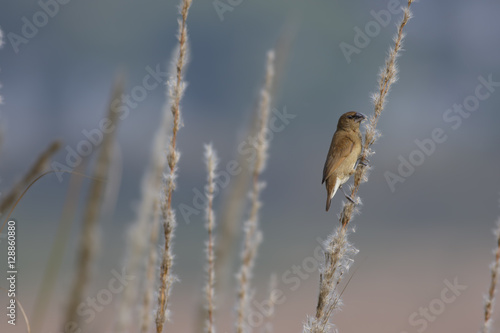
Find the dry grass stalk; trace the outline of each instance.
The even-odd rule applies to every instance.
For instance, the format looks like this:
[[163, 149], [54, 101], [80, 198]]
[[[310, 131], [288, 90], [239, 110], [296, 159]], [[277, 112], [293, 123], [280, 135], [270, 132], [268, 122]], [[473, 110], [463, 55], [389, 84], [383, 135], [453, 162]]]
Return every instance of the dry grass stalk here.
[[[353, 216], [355, 204], [349, 201], [344, 206], [340, 216], [340, 226], [336, 228], [335, 232], [329, 236], [325, 242], [325, 262], [320, 269], [320, 289], [315, 317], [309, 317], [304, 327], [304, 332], [315, 333], [324, 333], [332, 331], [334, 327], [330, 322], [330, 318], [333, 312], [341, 307], [341, 299], [337, 288], [352, 263], [352, 257], [359, 251], [348, 242], [347, 227]], [[371, 147], [379, 136], [376, 126], [385, 105], [387, 96], [392, 85], [397, 79], [397, 71], [396, 61], [401, 49], [404, 36], [403, 30], [411, 17], [410, 6], [414, 0], [409, 0], [405, 9], [403, 18], [399, 25], [398, 31], [394, 40], [395, 44], [389, 51], [385, 64], [379, 75], [379, 91], [372, 96], [374, 104], [374, 114], [370, 118], [367, 126], [362, 154], [360, 160], [367, 163], [369, 157], [374, 153]], [[361, 201], [356, 195], [359, 189], [360, 184], [367, 181], [367, 172], [369, 168], [363, 163], [359, 163], [355, 172], [354, 183], [351, 196], [357, 204]]]
[[249, 306], [251, 299], [250, 282], [255, 261], [257, 250], [261, 241], [262, 235], [258, 227], [258, 223], [259, 211], [261, 206], [260, 197], [260, 193], [264, 185], [260, 180], [260, 176], [265, 166], [267, 158], [267, 152], [269, 144], [267, 140], [268, 123], [271, 105], [271, 91], [273, 86], [274, 74], [274, 51], [269, 51], [267, 55], [266, 75], [264, 87], [261, 92], [261, 99], [259, 105], [258, 133], [256, 145], [256, 157], [254, 163], [252, 174], [251, 206], [250, 217], [245, 223], [244, 228], [244, 242], [241, 256], [242, 262], [238, 276], [237, 313], [237, 320], [236, 327], [237, 333], [242, 333], [247, 332], [245, 320], [248, 314]]
[[351, 258], [359, 251], [353, 245], [348, 242], [347, 229], [338, 226], [334, 234], [330, 235], [324, 243], [325, 251], [325, 261], [323, 265], [320, 269], [320, 288], [315, 317], [308, 317], [307, 323], [304, 326], [303, 332], [312, 333], [322, 333], [331, 332], [335, 326], [330, 323], [330, 318], [334, 311], [340, 308], [341, 304], [341, 296], [338, 292], [338, 287], [343, 277], [349, 269], [353, 261]]
[[152, 302], [155, 283], [156, 272], [155, 271], [158, 255], [156, 245], [158, 241], [159, 233], [160, 216], [159, 212], [160, 210], [159, 205], [160, 203], [158, 199], [154, 204], [153, 213], [154, 217], [149, 238], [149, 253], [146, 271], [146, 278], [144, 286], [144, 296], [142, 304], [140, 333], [148, 333], [150, 327]]
[[[217, 277], [215, 287], [219, 296], [223, 293], [225, 288], [219, 288], [219, 286], [227, 286], [229, 278], [233, 275], [232, 265], [235, 253], [234, 249], [236, 244], [238, 233], [242, 219], [251, 176], [251, 166], [246, 155], [242, 154], [238, 154], [236, 158], [239, 166], [241, 167], [241, 172], [232, 179], [224, 195], [223, 201], [223, 205], [219, 220], [220, 220], [218, 235], [218, 241], [215, 245], [215, 255], [217, 259], [215, 263], [215, 273]], [[252, 119], [250, 126], [246, 131], [246, 138], [255, 136], [256, 130], [256, 120]]]
[[266, 314], [265, 315], [267, 323], [265, 325], [263, 329], [263, 333], [273, 333], [274, 329], [273, 330], [272, 319], [274, 318], [275, 310], [275, 304], [276, 306], [278, 300], [276, 296], [277, 296], [276, 292], [278, 283], [278, 278], [276, 274], [272, 274], [270, 279], [269, 290], [269, 296], [267, 302], [269, 308]]
[[176, 223], [175, 216], [172, 206], [172, 194], [175, 188], [175, 182], [179, 153], [176, 149], [176, 144], [177, 134], [181, 124], [180, 104], [185, 86], [183, 79], [184, 73], [184, 67], [187, 62], [188, 54], [187, 28], [186, 23], [188, 14], [192, 1], [190, 0], [182, 0], [180, 8], [181, 19], [179, 21], [179, 50], [176, 62], [176, 76], [170, 78], [168, 82], [169, 88], [169, 97], [170, 107], [173, 117], [173, 125], [170, 146], [167, 153], [167, 161], [169, 168], [169, 172], [166, 177], [166, 183], [163, 190], [164, 198], [161, 207], [164, 230], [164, 245], [161, 262], [160, 271], [160, 282], [158, 300], [158, 308], [156, 312], [156, 327], [157, 333], [161, 333], [167, 316], [168, 304], [172, 284], [176, 278], [172, 273], [173, 255], [171, 247]]
[[85, 168], [85, 163], [81, 163], [75, 173], [71, 175], [67, 193], [60, 220], [48, 260], [33, 308], [33, 328], [35, 332], [42, 332], [44, 321], [46, 318], [46, 311], [50, 308], [46, 305], [50, 303], [51, 297], [54, 289], [66, 249], [67, 244], [70, 236], [70, 231], [76, 216], [76, 211], [78, 207], [78, 200], [83, 181], [82, 173]]
[[[1, 29], [0, 30], [0, 49], [2, 48], [4, 43], [3, 38], [3, 33]], [[0, 127], [0, 148], [3, 142], [3, 131]], [[1, 94], [0, 97], [0, 105], [3, 104], [3, 98]], [[1, 85], [0, 83], [0, 87], [1, 89]]]
[[[368, 161], [368, 157], [375, 153], [371, 148], [380, 135], [376, 127], [381, 114], [385, 106], [387, 96], [391, 87], [397, 80], [398, 70], [396, 62], [401, 50], [404, 37], [404, 28], [411, 17], [410, 7], [414, 0], [409, 0], [407, 6], [404, 10], [404, 15], [402, 21], [400, 22], [397, 34], [394, 40], [395, 44], [393, 48], [390, 48], [384, 66], [379, 74], [379, 88], [378, 92], [373, 94], [372, 98], [374, 105], [374, 114], [369, 119], [366, 130], [362, 154], [360, 158], [363, 162]], [[355, 173], [351, 196], [357, 204], [361, 201], [357, 195], [361, 182], [367, 182], [367, 172], [370, 168], [359, 162]], [[355, 205], [349, 201], [344, 206], [342, 211], [340, 220], [343, 227], [345, 228], [351, 220], [353, 216]]]
[[18, 198], [28, 185], [45, 171], [51, 158], [61, 147], [62, 143], [58, 140], [53, 142], [39, 155], [37, 159], [32, 166], [20, 181], [12, 187], [12, 188], [9, 192], [3, 199], [0, 203], [0, 214], [3, 214]]
[[[234, 158], [242, 170], [232, 178], [224, 193], [218, 227], [218, 240], [215, 245], [215, 256], [217, 260], [215, 263], [215, 274], [217, 278], [215, 282], [215, 291], [217, 294], [217, 301], [219, 306], [223, 303], [228, 285], [232, 282], [233, 274], [233, 265], [236, 253], [235, 249], [237, 242], [244, 212], [251, 178], [252, 161], [248, 159], [248, 154], [237, 153]], [[274, 83], [270, 93], [272, 99], [277, 95], [283, 78], [289, 53], [295, 32], [291, 24], [287, 24], [284, 28], [276, 44], [275, 51], [275, 68]], [[250, 119], [247, 126], [239, 137], [238, 143], [256, 136], [257, 131], [258, 109], [259, 100], [257, 100], [253, 108]], [[198, 312], [198, 318], [195, 326], [193, 332], [199, 332], [203, 329], [205, 321], [204, 320], [205, 310], [203, 302], [200, 302]]]
[[[149, 275], [156, 265], [156, 257], [158, 234], [159, 203], [163, 174], [167, 163], [165, 153], [168, 134], [172, 125], [172, 113], [169, 107], [164, 107], [161, 123], [155, 134], [148, 170], [143, 177], [141, 187], [141, 200], [135, 221], [128, 230], [127, 245], [127, 254], [125, 258], [125, 265], [128, 273], [138, 277], [146, 269], [146, 279], [142, 313], [147, 312], [148, 318], [151, 305], [149, 300], [153, 291], [154, 277]], [[120, 333], [133, 330], [131, 325], [135, 320], [136, 311], [134, 311], [139, 295], [139, 279], [133, 279], [125, 288], [120, 305], [116, 332]], [[144, 317], [142, 314], [141, 327], [149, 328], [149, 322], [143, 321]], [[149, 258], [145, 267], [143, 262], [145, 256]]]
[[494, 232], [496, 237], [497, 242], [497, 246], [495, 250], [495, 258], [491, 266], [491, 281], [488, 293], [485, 298], [484, 313], [484, 320], [481, 329], [480, 333], [488, 333], [492, 332], [492, 317], [494, 309], [496, 290], [497, 289], [498, 277], [500, 269], [500, 218], [497, 223], [497, 227]]
[[75, 278], [69, 297], [63, 329], [67, 323], [79, 323], [79, 317], [77, 314], [77, 309], [83, 299], [85, 289], [90, 282], [91, 272], [91, 266], [96, 257], [98, 233], [98, 221], [101, 208], [102, 199], [105, 189], [105, 180], [109, 172], [109, 167], [111, 160], [114, 139], [119, 113], [117, 109], [121, 105], [116, 105], [116, 101], [121, 99], [123, 91], [123, 80], [118, 78], [114, 86], [107, 114], [111, 128], [116, 128], [112, 131], [104, 133], [103, 139], [93, 172], [93, 178], [90, 185], [86, 208], [84, 212], [82, 229], [78, 254]]
[[205, 145], [205, 158], [207, 166], [208, 175], [207, 180], [208, 183], [206, 216], [207, 222], [208, 240], [206, 252], [208, 265], [207, 270], [207, 283], [205, 289], [207, 304], [207, 308], [206, 333], [215, 333], [214, 318], [215, 301], [214, 282], [215, 284], [214, 264], [215, 260], [214, 253], [214, 242], [215, 244], [213, 233], [215, 226], [215, 218], [213, 210], [213, 202], [215, 187], [214, 180], [216, 176], [216, 170], [218, 162], [217, 156], [211, 145]]

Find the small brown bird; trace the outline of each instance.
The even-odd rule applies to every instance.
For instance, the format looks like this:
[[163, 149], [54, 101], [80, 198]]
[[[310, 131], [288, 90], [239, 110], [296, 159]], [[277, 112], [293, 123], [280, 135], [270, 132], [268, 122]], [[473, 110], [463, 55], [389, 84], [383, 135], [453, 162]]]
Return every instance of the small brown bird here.
[[326, 182], [327, 197], [326, 206], [326, 211], [330, 209], [331, 200], [340, 187], [347, 199], [354, 203], [352, 198], [348, 196], [342, 188], [343, 185], [355, 171], [355, 167], [362, 150], [362, 138], [360, 130], [360, 123], [367, 117], [364, 115], [353, 110], [342, 115], [339, 119], [336, 132], [334, 133], [324, 167], [323, 174], [322, 184]]

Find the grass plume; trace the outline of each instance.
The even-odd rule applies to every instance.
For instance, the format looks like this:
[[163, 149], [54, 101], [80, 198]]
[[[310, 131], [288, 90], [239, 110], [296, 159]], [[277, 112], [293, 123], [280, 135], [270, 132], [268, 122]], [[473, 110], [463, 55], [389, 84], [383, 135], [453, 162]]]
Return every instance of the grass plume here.
[[206, 217], [207, 221], [206, 225], [208, 234], [208, 239], [206, 251], [208, 264], [207, 269], [207, 283], [205, 287], [205, 291], [207, 304], [207, 310], [206, 333], [215, 333], [214, 317], [215, 301], [215, 296], [214, 287], [215, 279], [214, 264], [215, 260], [214, 253], [214, 243], [215, 243], [213, 234], [215, 226], [215, 218], [213, 210], [213, 203], [215, 187], [214, 181], [216, 177], [216, 170], [218, 162], [217, 155], [212, 146], [213, 145], [205, 145], [205, 159], [208, 173], [207, 182], [207, 198]]
[[[158, 225], [160, 198], [163, 174], [167, 164], [167, 160], [164, 152], [167, 148], [168, 136], [172, 126], [172, 112], [169, 107], [164, 107], [160, 124], [154, 136], [148, 169], [143, 177], [141, 187], [141, 200], [135, 221], [128, 230], [127, 245], [127, 254], [124, 259], [127, 270], [131, 274], [139, 276], [145, 267], [146, 274], [145, 278], [144, 295], [142, 303], [141, 330], [147, 330], [149, 326], [149, 320], [144, 319], [149, 316], [150, 308], [154, 282], [154, 273], [157, 257]], [[134, 308], [139, 296], [139, 279], [135, 279], [126, 286], [120, 306], [116, 333], [130, 331], [135, 313]], [[144, 257], [148, 258], [145, 266]]]
[[[403, 18], [398, 26], [398, 30], [394, 40], [395, 45], [389, 49], [388, 55], [385, 61], [385, 66], [381, 68], [379, 75], [378, 91], [372, 95], [372, 100], [374, 104], [374, 111], [373, 115], [369, 117], [365, 135], [363, 148], [360, 160], [363, 162], [368, 162], [368, 157], [375, 154], [371, 147], [381, 135], [376, 128], [382, 112], [386, 104], [386, 99], [392, 85], [397, 81], [398, 77], [397, 59], [401, 52], [404, 36], [404, 28], [412, 16], [410, 8], [414, 0], [409, 0], [407, 6], [404, 10]], [[354, 184], [352, 188], [351, 195], [355, 202], [359, 204], [360, 200], [357, 194], [360, 184], [367, 181], [367, 173], [369, 169], [364, 163], [359, 163], [354, 176]], [[342, 211], [340, 221], [344, 229], [352, 219], [355, 206], [352, 202], [348, 201], [344, 206]]]
[[64, 256], [70, 235], [71, 228], [75, 219], [78, 206], [78, 200], [84, 178], [81, 174], [85, 167], [85, 162], [78, 166], [77, 173], [71, 175], [66, 197], [58, 227], [45, 269], [42, 280], [40, 284], [33, 308], [33, 327], [34, 331], [38, 332], [42, 331], [48, 308], [46, 305], [50, 303], [51, 298], [57, 279]]
[[491, 280], [489, 289], [487, 294], [485, 298], [484, 313], [484, 318], [481, 329], [480, 333], [488, 333], [492, 332], [492, 317], [494, 310], [495, 298], [497, 287], [499, 271], [500, 271], [500, 218], [497, 222], [497, 226], [494, 232], [496, 239], [497, 245], [495, 251], [495, 257], [493, 262], [491, 266]]
[[278, 278], [276, 274], [272, 274], [270, 278], [269, 288], [268, 292], [269, 296], [267, 300], [267, 304], [269, 308], [266, 312], [266, 318], [267, 322], [263, 328], [264, 333], [273, 333], [274, 329], [272, 321], [275, 315], [275, 308], [278, 301], [277, 286], [278, 288]]
[[53, 155], [61, 148], [62, 144], [59, 140], [53, 142], [40, 154], [31, 167], [21, 180], [16, 183], [9, 192], [2, 200], [0, 203], [0, 214], [4, 214], [7, 209], [11, 207], [28, 185], [45, 171], [46, 171], [49, 162]]
[[[338, 292], [338, 287], [353, 262], [352, 258], [358, 251], [348, 240], [348, 232], [347, 227], [353, 216], [355, 204], [349, 201], [344, 206], [340, 215], [340, 224], [326, 240], [324, 244], [325, 261], [320, 270], [320, 287], [315, 317], [309, 317], [304, 326], [303, 333], [323, 333], [330, 332], [335, 328], [329, 319], [334, 311], [339, 309], [341, 305], [341, 296]], [[403, 18], [398, 26], [398, 30], [394, 40], [395, 45], [390, 49], [383, 68], [379, 75], [379, 90], [372, 97], [374, 104], [374, 113], [369, 119], [365, 135], [363, 149], [360, 159], [363, 162], [368, 162], [368, 157], [374, 153], [371, 147], [379, 136], [376, 126], [386, 103], [386, 99], [391, 87], [397, 81], [397, 59], [400, 53], [404, 36], [403, 30], [411, 17], [410, 6], [414, 0], [409, 0], [405, 9]], [[358, 205], [361, 201], [357, 195], [361, 182], [367, 182], [367, 172], [369, 168], [363, 163], [359, 163], [355, 173], [351, 196]]]
[[149, 332], [152, 303], [155, 283], [157, 258], [158, 258], [156, 245], [159, 237], [160, 221], [160, 216], [159, 199], [155, 203], [153, 210], [153, 222], [151, 228], [149, 242], [149, 254], [147, 259], [146, 273], [144, 287], [144, 293], [142, 303], [140, 332], [145, 333]]
[[237, 313], [237, 318], [236, 329], [237, 333], [243, 333], [247, 331], [245, 321], [248, 314], [249, 306], [251, 299], [250, 282], [257, 252], [262, 236], [258, 226], [259, 211], [261, 206], [260, 197], [260, 193], [265, 184], [260, 181], [260, 176], [265, 166], [267, 159], [268, 144], [267, 139], [268, 124], [271, 105], [271, 92], [273, 87], [274, 73], [274, 51], [268, 51], [267, 58], [265, 80], [264, 86], [261, 92], [259, 107], [258, 132], [256, 146], [256, 155], [253, 167], [252, 174], [251, 205], [250, 218], [244, 223], [244, 241], [241, 256], [242, 263], [238, 274]]
[[105, 190], [105, 180], [109, 172], [109, 168], [111, 160], [114, 138], [118, 121], [119, 112], [116, 111], [120, 106], [115, 102], [121, 100], [123, 89], [123, 79], [119, 76], [114, 85], [107, 113], [107, 117], [111, 128], [115, 130], [104, 133], [103, 139], [101, 145], [93, 171], [93, 178], [89, 190], [85, 211], [84, 210], [83, 222], [77, 260], [77, 265], [72, 288], [69, 294], [69, 300], [67, 306], [65, 320], [62, 325], [64, 331], [66, 323], [79, 323], [79, 317], [77, 313], [77, 308], [82, 301], [85, 290], [90, 281], [91, 275], [91, 267], [96, 257], [97, 247], [99, 214], [101, 209], [102, 198]]
[[161, 205], [161, 210], [163, 219], [164, 235], [164, 247], [162, 252], [162, 256], [160, 270], [160, 284], [158, 292], [158, 306], [155, 320], [157, 333], [162, 333], [167, 316], [169, 298], [172, 284], [175, 278], [172, 272], [173, 259], [172, 246], [172, 240], [176, 224], [175, 214], [172, 208], [172, 194], [175, 188], [175, 181], [179, 157], [179, 153], [176, 149], [177, 134], [181, 124], [181, 118], [180, 105], [185, 86], [183, 78], [184, 74], [184, 67], [188, 60], [188, 51], [187, 18], [192, 1], [190, 0], [182, 0], [180, 8], [179, 31], [178, 39], [179, 43], [178, 54], [175, 63], [176, 71], [175, 76], [173, 75], [168, 79], [170, 109], [173, 117], [173, 125], [169, 148], [167, 154], [167, 162], [169, 169], [163, 190], [164, 199]]
[[[3, 33], [1, 29], [0, 30], [0, 49], [2, 48], [4, 44], [3, 37]], [[3, 131], [1, 127], [0, 129], [0, 148], [1, 148], [3, 141]], [[3, 104], [3, 98], [1, 94], [0, 95], [0, 105]], [[0, 82], [0, 88], [2, 87]]]

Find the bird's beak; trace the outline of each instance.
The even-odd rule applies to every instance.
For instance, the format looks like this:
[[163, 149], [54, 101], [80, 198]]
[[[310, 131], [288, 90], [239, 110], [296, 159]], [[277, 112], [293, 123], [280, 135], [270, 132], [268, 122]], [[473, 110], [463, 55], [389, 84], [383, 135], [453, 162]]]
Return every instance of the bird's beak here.
[[360, 122], [364, 121], [367, 117], [363, 114], [358, 112], [357, 114], [356, 112], [356, 117], [358, 122]]

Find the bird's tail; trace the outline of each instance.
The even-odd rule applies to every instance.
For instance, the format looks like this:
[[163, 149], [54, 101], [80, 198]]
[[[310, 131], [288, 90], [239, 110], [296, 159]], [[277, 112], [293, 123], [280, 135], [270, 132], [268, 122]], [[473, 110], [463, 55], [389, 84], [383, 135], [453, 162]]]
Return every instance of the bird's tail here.
[[327, 179], [326, 183], [327, 195], [326, 207], [326, 211], [328, 211], [330, 207], [332, 198], [333, 198], [341, 184], [340, 183], [339, 179], [335, 177], [336, 178], [331, 178]]

